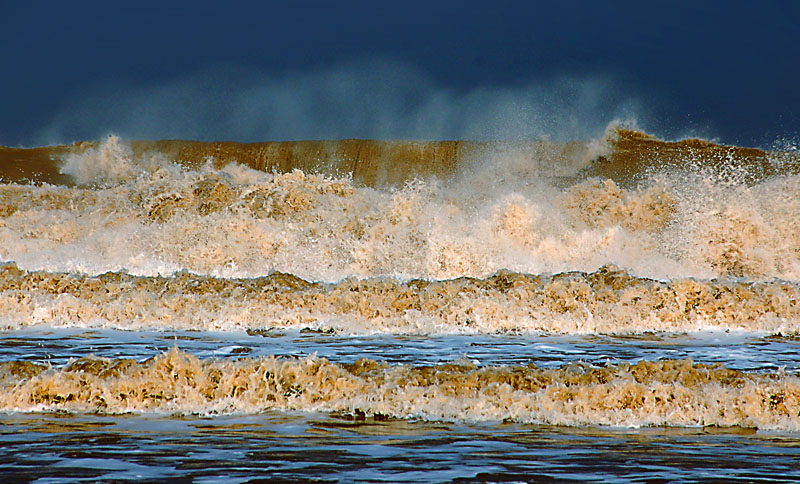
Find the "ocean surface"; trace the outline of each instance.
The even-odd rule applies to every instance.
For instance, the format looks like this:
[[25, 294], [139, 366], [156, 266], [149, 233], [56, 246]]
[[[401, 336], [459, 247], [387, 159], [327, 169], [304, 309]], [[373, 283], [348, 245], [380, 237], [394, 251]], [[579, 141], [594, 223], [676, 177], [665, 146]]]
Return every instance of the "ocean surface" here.
[[0, 477], [7, 482], [147, 481], [216, 482], [666, 482], [797, 482], [800, 475], [800, 153], [790, 147], [775, 151], [720, 145], [701, 139], [669, 141], [612, 125], [600, 139], [570, 142], [384, 141], [354, 140], [255, 143], [123, 140], [115, 137], [63, 146], [0, 149]]

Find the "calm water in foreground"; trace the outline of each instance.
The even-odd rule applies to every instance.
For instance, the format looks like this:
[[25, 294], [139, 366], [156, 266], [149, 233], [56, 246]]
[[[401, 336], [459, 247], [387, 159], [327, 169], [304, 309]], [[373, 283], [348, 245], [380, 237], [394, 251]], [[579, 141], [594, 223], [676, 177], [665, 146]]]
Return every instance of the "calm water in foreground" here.
[[[136, 414], [118, 416], [54, 413], [6, 413], [0, 416], [0, 465], [5, 482], [154, 481], [165, 479], [187, 482], [412, 482], [417, 481], [446, 482], [593, 481], [620, 482], [710, 481], [773, 482], [800, 480], [800, 434], [737, 428], [650, 428], [564, 427], [507, 422], [455, 423], [296, 412], [267, 412], [253, 415], [201, 416]], [[575, 360], [601, 366], [607, 362], [686, 357], [748, 371], [770, 370], [777, 363], [791, 373], [800, 370], [798, 343], [791, 339], [750, 334], [642, 335], [633, 337], [593, 336], [509, 336], [345, 337], [294, 331], [263, 334], [180, 332], [131, 332], [108, 330], [38, 328], [1, 334], [2, 359], [47, 362], [60, 367], [72, 358], [89, 355], [146, 359], [175, 346], [204, 358], [229, 358], [280, 355], [304, 356], [313, 353], [344, 364], [363, 356], [396, 364], [436, 364], [466, 357], [483, 365], [536, 364], [540, 366], [559, 366]]]

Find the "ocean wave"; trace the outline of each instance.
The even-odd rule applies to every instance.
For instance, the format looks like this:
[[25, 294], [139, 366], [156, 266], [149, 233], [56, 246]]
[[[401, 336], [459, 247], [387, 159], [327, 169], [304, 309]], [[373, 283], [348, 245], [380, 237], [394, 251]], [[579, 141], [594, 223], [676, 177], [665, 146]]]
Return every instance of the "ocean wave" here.
[[[0, 150], [0, 257], [0, 319], [0, 328], [14, 331], [31, 325], [105, 327], [129, 330], [245, 330], [255, 335], [277, 328], [308, 329], [334, 335], [393, 334], [638, 334], [654, 332], [744, 331], [778, 335], [800, 335], [800, 159], [795, 152], [775, 152], [719, 145], [703, 140], [662, 141], [645, 134], [612, 126], [603, 138], [586, 142], [365, 141], [359, 140], [257, 143], [104, 140], [67, 146]], [[477, 367], [467, 361], [437, 366], [390, 366], [369, 360], [343, 365], [314, 357], [204, 360], [176, 349], [144, 362], [86, 358], [57, 369], [25, 361], [0, 362], [0, 409], [7, 411], [246, 413], [279, 410], [334, 412], [359, 418], [405, 418], [435, 420], [502, 420], [571, 425], [715, 425], [799, 431], [798, 377], [784, 372], [747, 373], [685, 361], [661, 361], [542, 369], [534, 367]]]
[[[360, 139], [242, 143], [226, 141], [208, 142], [181, 140], [133, 140], [123, 142], [113, 135], [101, 142], [83, 141], [69, 145], [29, 148], [0, 147], [0, 179], [9, 182], [33, 182], [56, 184], [86, 184], [104, 181], [103, 169], [111, 173], [129, 170], [132, 164], [151, 169], [159, 165], [153, 158], [172, 160], [187, 168], [196, 169], [211, 160], [218, 169], [230, 163], [237, 163], [259, 171], [285, 173], [295, 170], [332, 176], [350, 175], [357, 184], [376, 187], [401, 186], [413, 179], [435, 177], [446, 180], [488, 165], [500, 166], [495, 175], [509, 174], [508, 168], [522, 170], [518, 175], [549, 177], [600, 177], [624, 184], [634, 183], [649, 172], [668, 168], [682, 170], [702, 168], [725, 174], [735, 167], [735, 176], [753, 181], [781, 175], [800, 174], [800, 155], [796, 150], [776, 151], [721, 145], [702, 139], [667, 141], [611, 123], [602, 137], [596, 140], [563, 142], [547, 141], [482, 141], [364, 140]], [[116, 157], [118, 166], [109, 162]]]
[[800, 431], [800, 378], [783, 373], [748, 373], [681, 360], [644, 361], [634, 364], [613, 364], [598, 368], [578, 363], [555, 369], [541, 369], [533, 365], [518, 367], [479, 367], [464, 360], [436, 366], [392, 366], [363, 358], [351, 364], [334, 364], [322, 358], [245, 358], [237, 360], [203, 360], [174, 348], [142, 363], [125, 359], [81, 358], [59, 369], [24, 361], [0, 362], [0, 408], [4, 411], [57, 411], [110, 413], [145, 412], [193, 414], [252, 413], [275, 410], [334, 412], [360, 418], [406, 418], [432, 420], [500, 421], [504, 420], [565, 425], [660, 426], [733, 426]]
[[110, 272], [98, 276], [24, 271], [11, 263], [0, 267], [0, 325], [11, 330], [34, 324], [125, 329], [256, 330], [280, 328], [311, 329], [348, 334], [438, 334], [591, 333], [624, 334], [648, 332], [690, 332], [712, 330], [733, 330], [782, 334], [800, 334], [800, 285], [777, 281], [763, 283], [688, 279], [661, 281], [635, 277], [609, 265], [593, 273], [570, 272], [553, 275], [532, 275], [503, 271], [485, 279], [463, 278], [439, 281], [417, 280], [404, 281], [392, 278], [348, 279], [335, 283], [311, 283], [290, 274], [276, 273], [265, 277], [241, 279], [217, 278], [181, 272], [169, 277], [134, 276], [123, 272]]
[[[728, 278], [800, 280], [800, 175], [792, 174], [798, 163], [778, 163], [766, 152], [695, 141], [669, 143], [618, 130], [566, 163], [562, 155], [501, 150], [453, 169], [453, 151], [432, 143], [368, 142], [352, 151], [356, 164], [373, 170], [368, 178], [390, 167], [426, 166], [440, 174], [454, 170], [447, 180], [433, 177], [408, 179], [412, 172], [389, 177], [403, 185], [392, 187], [367, 186], [355, 180], [359, 169], [341, 166], [349, 175], [329, 175], [313, 172], [320, 158], [303, 151], [272, 174], [230, 162], [234, 154], [189, 142], [204, 155], [220, 155], [192, 168], [173, 161], [183, 154], [143, 151], [115, 138], [67, 154], [61, 169], [83, 184], [71, 185], [0, 184], [0, 260], [14, 261], [26, 270], [73, 271], [95, 274], [123, 270], [140, 275], [170, 274], [182, 270], [222, 277], [259, 277], [278, 270], [311, 280], [337, 281], [348, 277], [451, 278], [462, 276], [485, 277], [501, 269], [530, 273], [596, 270], [607, 263], [619, 266], [638, 276], [657, 278]], [[612, 163], [606, 161], [633, 151], [626, 143], [641, 145], [639, 161]], [[341, 141], [332, 146], [359, 146], [357, 142]], [[255, 153], [249, 161], [266, 159]], [[375, 154], [386, 147], [388, 155]]]

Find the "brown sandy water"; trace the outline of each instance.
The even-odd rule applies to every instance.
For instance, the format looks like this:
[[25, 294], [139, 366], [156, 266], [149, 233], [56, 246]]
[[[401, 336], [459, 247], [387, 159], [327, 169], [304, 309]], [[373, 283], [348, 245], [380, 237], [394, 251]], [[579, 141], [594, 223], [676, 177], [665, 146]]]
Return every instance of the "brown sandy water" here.
[[719, 145], [703, 140], [664, 141], [639, 132], [611, 127], [602, 139], [576, 142], [367, 141], [357, 140], [258, 143], [106, 140], [28, 149], [0, 148], [0, 376], [4, 447], [0, 460], [4, 475], [12, 479], [209, 480], [223, 472], [232, 479], [363, 481], [459, 480], [493, 482], [539, 480], [721, 480], [796, 479], [800, 420], [800, 173], [798, 154]]

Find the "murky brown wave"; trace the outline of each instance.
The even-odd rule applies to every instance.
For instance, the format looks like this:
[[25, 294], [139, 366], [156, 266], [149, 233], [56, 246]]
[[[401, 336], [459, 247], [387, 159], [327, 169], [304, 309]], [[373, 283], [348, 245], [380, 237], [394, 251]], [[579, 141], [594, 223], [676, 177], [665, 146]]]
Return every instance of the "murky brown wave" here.
[[656, 170], [673, 169], [681, 171], [705, 169], [720, 173], [724, 173], [734, 168], [737, 176], [752, 182], [780, 175], [792, 175], [800, 173], [800, 154], [792, 152], [769, 151], [753, 148], [722, 145], [702, 139], [688, 139], [672, 142], [667, 142], [642, 132], [625, 129], [617, 129], [610, 137], [611, 149], [610, 154], [598, 156], [586, 171], [587, 175], [610, 179], [620, 182], [629, 182], [639, 179], [645, 174]]
[[[556, 168], [550, 176], [575, 176], [607, 178], [623, 184], [632, 182], [648, 171], [668, 167], [682, 169], [692, 165], [723, 170], [734, 164], [751, 179], [758, 180], [772, 176], [800, 173], [800, 156], [796, 153], [773, 152], [752, 148], [719, 145], [708, 141], [696, 139], [667, 142], [638, 131], [611, 127], [604, 140], [593, 142], [566, 142], [532, 141], [528, 142], [426, 141], [336, 140], [304, 141], [284, 141], [253, 143], [188, 141], [184, 140], [131, 141], [130, 145], [137, 158], [154, 151], [189, 168], [196, 168], [211, 158], [217, 168], [235, 162], [260, 171], [287, 173], [297, 169], [307, 173], [318, 173], [336, 176], [350, 174], [357, 183], [370, 186], [401, 185], [410, 179], [436, 177], [447, 180], [473, 161], [501, 154], [531, 160], [548, 158]], [[62, 160], [69, 155], [79, 154], [99, 146], [98, 142], [79, 142], [74, 144], [27, 149], [0, 147], [0, 180], [16, 183], [30, 181], [55, 184], [74, 184], [74, 179], [60, 172]]]
[[132, 412], [207, 413], [256, 412], [270, 409], [339, 412], [376, 418], [424, 418], [430, 420], [510, 420], [571, 425], [598, 424], [625, 426], [660, 425], [694, 425], [735, 426], [793, 430], [800, 429], [800, 378], [780, 373], [754, 374], [678, 360], [613, 365], [602, 368], [573, 365], [557, 369], [541, 369], [534, 367], [477, 367], [464, 361], [431, 367], [388, 366], [365, 358], [352, 364], [334, 364], [322, 358], [281, 359], [202, 360], [176, 349], [142, 363], [131, 360], [79, 359], [58, 370], [27, 362], [0, 363], [0, 410], [59, 410], [112, 413]]
[[[351, 139], [345, 140], [265, 142], [261, 143], [207, 142], [179, 140], [144, 141], [129, 141], [134, 156], [139, 157], [154, 151], [189, 168], [197, 168], [211, 159], [217, 169], [234, 162], [260, 171], [286, 173], [296, 170], [337, 176], [350, 175], [356, 183], [372, 186], [401, 185], [410, 179], [436, 177], [447, 178], [453, 175], [460, 164], [495, 153], [510, 153], [530, 159], [549, 157], [561, 162], [589, 161], [590, 149], [586, 143], [441, 141], [388, 141]], [[0, 180], [16, 183], [30, 181], [55, 184], [74, 184], [77, 180], [60, 172], [64, 157], [79, 155], [100, 145], [96, 142], [81, 142], [70, 145], [25, 149], [0, 147]]]

